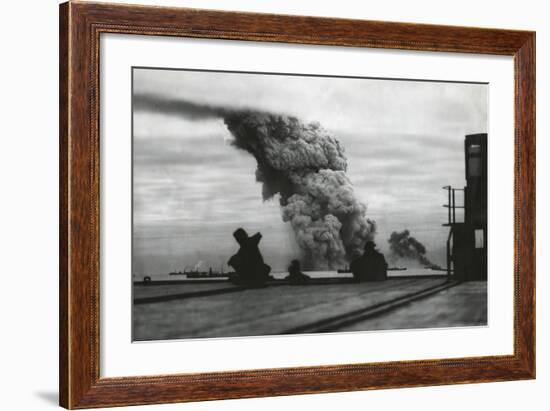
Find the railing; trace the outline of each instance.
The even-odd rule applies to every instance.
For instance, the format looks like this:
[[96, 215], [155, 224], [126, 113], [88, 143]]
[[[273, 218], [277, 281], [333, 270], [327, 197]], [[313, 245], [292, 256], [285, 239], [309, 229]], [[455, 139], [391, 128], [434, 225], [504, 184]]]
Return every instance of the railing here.
[[448, 192], [448, 203], [442, 206], [448, 209], [448, 222], [442, 225], [450, 227], [449, 235], [448, 235], [446, 247], [447, 267], [447, 278], [450, 279], [453, 272], [454, 271], [451, 265], [453, 262], [452, 248], [451, 244], [453, 237], [454, 226], [457, 224], [456, 209], [465, 209], [465, 204], [461, 205], [456, 205], [456, 192], [459, 191], [465, 192], [465, 189], [452, 188], [449, 184], [448, 186], [441, 187]]
[[443, 207], [448, 208], [448, 222], [442, 226], [451, 226], [457, 223], [456, 220], [456, 209], [465, 209], [464, 203], [462, 206], [456, 205], [456, 191], [465, 191], [465, 189], [452, 188], [450, 185], [442, 187], [442, 188], [448, 191], [448, 204], [444, 204]]

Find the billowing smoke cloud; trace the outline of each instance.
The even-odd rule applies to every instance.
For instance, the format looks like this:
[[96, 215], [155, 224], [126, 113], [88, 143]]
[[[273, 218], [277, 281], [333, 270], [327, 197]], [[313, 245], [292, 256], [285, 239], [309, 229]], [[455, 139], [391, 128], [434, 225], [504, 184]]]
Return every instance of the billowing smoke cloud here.
[[425, 246], [413, 237], [410, 234], [409, 230], [405, 230], [401, 232], [392, 232], [388, 242], [390, 245], [390, 252], [393, 254], [389, 257], [393, 259], [403, 258], [416, 261], [425, 266], [433, 266], [434, 264], [425, 256], [426, 252]]
[[343, 148], [339, 142], [317, 123], [306, 124], [294, 117], [250, 110], [238, 110], [198, 104], [182, 100], [167, 100], [148, 95], [137, 95], [134, 100], [134, 108], [177, 114], [190, 119], [222, 118], [234, 138], [233, 145], [252, 154], [257, 161], [256, 180], [262, 183], [263, 200], [267, 200], [279, 194], [283, 220], [291, 224], [304, 258], [303, 265], [305, 269], [339, 267], [362, 253], [365, 242], [373, 238], [375, 231], [375, 223], [366, 217], [366, 206], [356, 198], [351, 182], [346, 174], [347, 162]]
[[317, 123], [305, 124], [293, 117], [253, 111], [240, 111], [224, 116], [225, 123], [235, 138], [233, 145], [252, 154], [257, 161], [256, 179], [263, 184], [262, 191], [264, 200], [279, 194], [283, 220], [290, 222], [305, 258], [305, 266], [312, 268], [336, 267], [360, 254], [365, 242], [373, 237], [375, 230], [374, 222], [366, 218], [366, 206], [357, 199], [350, 181], [346, 174], [347, 163], [343, 148], [338, 141]]

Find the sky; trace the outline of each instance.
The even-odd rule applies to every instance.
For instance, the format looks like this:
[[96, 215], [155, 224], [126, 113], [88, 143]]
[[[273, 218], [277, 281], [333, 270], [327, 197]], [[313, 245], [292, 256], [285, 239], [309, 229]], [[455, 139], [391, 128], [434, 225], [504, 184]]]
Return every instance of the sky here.
[[317, 121], [344, 145], [348, 162], [348, 175], [354, 185], [356, 196], [368, 206], [367, 216], [377, 222], [376, 244], [379, 250], [388, 254], [388, 239], [392, 231], [407, 230], [427, 247], [427, 257], [439, 265], [445, 264], [445, 243], [449, 230], [441, 225], [447, 220], [446, 199], [445, 185], [464, 187], [464, 135], [487, 132], [488, 86], [484, 84], [284, 75], [133, 68], [133, 273], [155, 275], [197, 266], [219, 270], [238, 249], [231, 233], [242, 226], [251, 234], [260, 231], [263, 235], [260, 247], [266, 261], [276, 271], [284, 271], [292, 258], [299, 258], [300, 254], [290, 226], [282, 220], [278, 199], [262, 201], [261, 184], [255, 181], [256, 161], [251, 155], [230, 145], [232, 137], [220, 117], [194, 117], [192, 110], [182, 107], [181, 112], [136, 104], [144, 94], [163, 100], [182, 99], [196, 104], [237, 109], [253, 109], [295, 116], [304, 122]]

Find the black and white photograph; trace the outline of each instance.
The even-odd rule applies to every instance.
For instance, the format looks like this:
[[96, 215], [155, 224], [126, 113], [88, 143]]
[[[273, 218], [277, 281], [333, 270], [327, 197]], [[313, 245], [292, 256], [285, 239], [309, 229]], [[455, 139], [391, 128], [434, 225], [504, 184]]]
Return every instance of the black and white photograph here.
[[487, 217], [488, 83], [318, 75], [215, 71], [160, 67], [132, 67], [132, 329], [134, 341], [217, 338], [486, 326], [488, 319], [487, 296]]

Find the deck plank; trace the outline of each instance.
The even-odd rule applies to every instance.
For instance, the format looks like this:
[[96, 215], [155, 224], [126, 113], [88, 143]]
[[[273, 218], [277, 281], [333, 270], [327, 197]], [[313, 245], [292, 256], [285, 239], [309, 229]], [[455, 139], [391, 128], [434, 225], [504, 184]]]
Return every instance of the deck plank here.
[[[287, 330], [335, 316], [342, 315], [374, 305], [443, 284], [445, 280], [437, 278], [401, 278], [378, 283], [365, 283], [317, 284], [298, 286], [279, 284], [260, 289], [241, 290], [237, 292], [223, 293], [194, 298], [184, 298], [148, 304], [133, 305], [134, 339], [141, 340], [226, 337], [268, 335], [283, 333]], [[344, 327], [337, 331], [346, 331], [464, 325], [478, 325], [487, 321], [486, 283], [470, 283], [466, 286], [461, 285], [428, 298], [370, 320]], [[187, 293], [229, 286], [226, 284], [216, 283], [175, 286], [161, 290], [168, 295], [183, 290]], [[144, 286], [138, 293], [143, 299], [148, 293], [159, 295], [161, 288]]]

